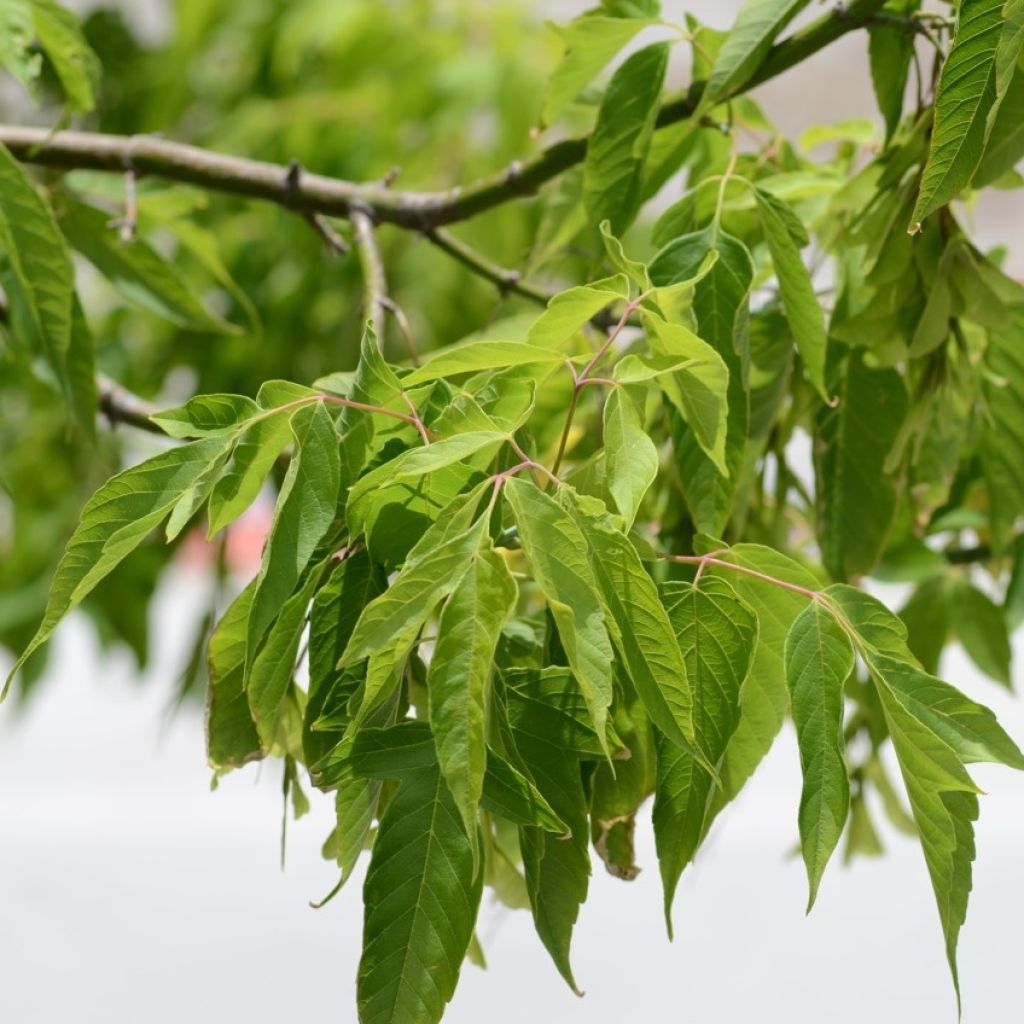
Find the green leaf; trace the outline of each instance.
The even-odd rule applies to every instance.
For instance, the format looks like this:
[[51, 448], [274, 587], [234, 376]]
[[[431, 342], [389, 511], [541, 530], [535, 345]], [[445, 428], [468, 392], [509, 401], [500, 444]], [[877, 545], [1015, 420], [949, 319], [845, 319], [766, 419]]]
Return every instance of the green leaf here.
[[246, 686], [251, 713], [264, 748], [268, 749], [278, 740], [284, 705], [292, 684], [308, 608], [322, 576], [325, 563], [313, 568], [297, 591], [289, 597], [271, 623], [264, 643], [252, 663]]
[[957, 638], [975, 665], [989, 677], [1009, 689], [1011, 685], [1010, 669], [1011, 663], [1011, 651], [1007, 623], [1002, 610], [988, 596], [965, 580], [961, 580], [953, 587], [950, 599], [955, 612], [954, 625]]
[[640, 204], [644, 167], [652, 136], [668, 60], [669, 46], [658, 42], [633, 53], [614, 73], [603, 97], [594, 129], [589, 138], [583, 174], [583, 199], [589, 221], [595, 226], [607, 219], [614, 234], [620, 235], [633, 219]]
[[551, 366], [561, 363], [564, 357], [561, 353], [551, 348], [516, 341], [481, 340], [444, 348], [427, 358], [422, 365], [403, 378], [402, 383], [406, 388], [441, 378], [493, 369], [530, 365]]
[[487, 534], [479, 533], [479, 547], [471, 554], [469, 566], [446, 602], [439, 619], [438, 635], [427, 677], [431, 727], [434, 734], [440, 768], [469, 835], [474, 839], [474, 857], [478, 856], [475, 840], [477, 813], [488, 760], [485, 725], [492, 668], [501, 629], [514, 611], [518, 593], [516, 583], [500, 554], [495, 551]]
[[32, 0], [32, 10], [35, 32], [61, 83], [72, 111], [79, 114], [86, 113], [93, 109], [99, 85], [101, 69], [99, 59], [84, 37], [76, 17], [53, 0]]
[[519, 830], [527, 890], [537, 932], [559, 972], [573, 991], [579, 994], [570, 962], [571, 938], [579, 910], [587, 895], [590, 872], [587, 808], [579, 762], [570, 750], [557, 744], [560, 725], [557, 709], [541, 706], [536, 708], [529, 734], [513, 728], [515, 747], [525, 771], [559, 819], [569, 828], [568, 838], [556, 836], [540, 828], [524, 827]]
[[612, 389], [605, 403], [603, 422], [608, 488], [616, 507], [628, 526], [632, 525], [644, 496], [657, 477], [659, 465], [658, 449], [644, 427], [647, 388], [621, 386]]
[[488, 456], [492, 456], [499, 446], [509, 441], [508, 435], [495, 431], [468, 431], [445, 439], [441, 439], [405, 453], [394, 461], [393, 479], [408, 479], [434, 472], [456, 463], [460, 463], [479, 452], [486, 452]]
[[265, 545], [249, 620], [246, 665], [251, 667], [259, 646], [268, 629], [294, 590], [317, 548], [334, 521], [336, 515], [340, 473], [337, 434], [333, 420], [321, 402], [297, 410], [291, 417], [291, 429], [296, 449], [281, 487], [268, 539]]
[[[754, 612], [724, 580], [704, 575], [697, 585], [669, 583], [662, 590], [665, 606], [685, 658], [686, 669], [694, 697], [694, 723], [698, 743], [714, 766], [719, 763], [739, 722], [741, 687], [749, 671], [757, 640], [758, 624]], [[656, 846], [663, 885], [666, 926], [672, 937], [671, 907], [681, 873], [695, 855], [704, 831], [706, 811], [713, 784], [710, 773], [687, 751], [661, 741], [657, 743], [657, 779], [653, 818]]]
[[655, 733], [640, 701], [627, 681], [623, 681], [621, 696], [615, 709], [614, 724], [626, 747], [614, 763], [605, 761], [596, 764], [590, 780], [590, 811], [592, 843], [611, 876], [627, 881], [635, 879], [641, 870], [637, 862], [634, 838], [637, 813], [655, 787]]
[[480, 517], [471, 525], [416, 557], [412, 554], [390, 587], [366, 606], [362, 612], [339, 664], [342, 668], [357, 663], [420, 628], [440, 601], [452, 593], [470, 568], [486, 530], [487, 517]]
[[817, 421], [816, 469], [818, 508], [818, 533], [823, 562], [835, 579], [844, 581], [872, 571], [881, 556], [898, 504], [897, 481], [884, 465], [902, 426], [908, 403], [902, 376], [895, 370], [868, 368], [860, 350], [850, 350], [846, 359], [838, 364], [832, 388], [836, 395], [835, 406], [821, 406]]
[[437, 1024], [455, 990], [461, 965], [471, 941], [482, 888], [482, 873], [474, 873], [472, 849], [452, 797], [439, 770], [427, 768], [402, 780], [380, 820], [364, 888], [364, 938], [357, 985], [357, 998], [361, 1024], [396, 1024], [413, 1021]]
[[623, 666], [652, 723], [676, 745], [694, 752], [694, 694], [687, 676], [687, 668], [668, 614], [663, 606], [654, 583], [627, 537], [614, 527], [607, 516], [599, 517], [587, 513], [586, 507], [573, 502], [570, 506], [573, 516], [585, 539], [610, 630]]
[[[877, 104], [885, 122], [887, 140], [893, 136], [901, 120], [908, 76], [914, 52], [914, 34], [903, 27], [882, 22], [868, 25], [869, 49], [871, 77]], [[887, 4], [886, 9], [898, 15], [908, 15], [920, 7], [920, 0], [899, 0], [896, 4]]]
[[282, 411], [263, 418], [259, 418], [246, 428], [234, 445], [230, 461], [215, 484], [210, 497], [208, 538], [212, 536], [237, 519], [255, 500], [274, 464], [292, 438], [289, 411]]
[[678, 421], [673, 432], [675, 454], [683, 494], [695, 524], [699, 530], [716, 536], [723, 531], [732, 513], [741, 484], [741, 473], [746, 453], [750, 419], [746, 364], [749, 360], [747, 332], [748, 298], [754, 275], [753, 261], [745, 244], [722, 230], [715, 237], [709, 229], [679, 238], [665, 247], [663, 254], [671, 254], [676, 277], [689, 277], [705, 261], [708, 251], [718, 255], [707, 274], [696, 283], [693, 304], [700, 336], [718, 353], [728, 370], [727, 423], [724, 444], [725, 474], [707, 454], [693, 431]]
[[[579, 758], [600, 759], [609, 741], [600, 740], [594, 730], [593, 723], [580, 687], [568, 668], [553, 665], [542, 669], [510, 669], [503, 673], [507, 694], [507, 714], [512, 729], [519, 735], [549, 743], [557, 748], [571, 751]], [[616, 736], [611, 741], [612, 745], [620, 744]]]
[[[425, 769], [438, 766], [438, 746], [427, 722], [406, 720], [387, 728], [368, 728], [360, 731], [352, 744], [348, 759], [355, 777], [399, 780], [416, 777]], [[481, 805], [484, 809], [503, 816], [512, 823], [535, 826], [567, 836], [567, 829], [531, 782], [515, 767], [489, 748], [486, 752], [486, 771], [482, 778]]]
[[803, 782], [798, 819], [803, 857], [807, 869], [809, 886], [808, 912], [813, 905], [825, 867], [842, 834], [849, 812], [850, 790], [843, 750], [843, 695], [846, 681], [854, 667], [854, 652], [849, 638], [830, 611], [819, 601], [812, 601], [794, 621], [787, 635], [785, 647], [786, 672], [799, 747]]
[[1019, 444], [1024, 435], [1024, 354], [1019, 343], [1019, 334], [1024, 317], [1017, 316], [1009, 330], [991, 332], [983, 361], [987, 374], [983, 381], [983, 394], [987, 410], [980, 447], [990, 506], [989, 513], [994, 546], [1001, 551], [1012, 537], [1014, 528], [1024, 509], [1024, 461], [1019, 458]]
[[729, 370], [719, 354], [682, 324], [670, 323], [652, 315], [645, 315], [644, 322], [652, 350], [657, 355], [695, 361], [669, 377], [660, 378], [659, 383], [666, 395], [687, 422], [703, 450], [723, 475], [728, 472], [725, 461], [725, 447], [727, 430]]
[[550, 609], [570, 666], [586, 700], [598, 738], [604, 740], [608, 709], [612, 700], [612, 650], [596, 582], [588, 558], [588, 546], [578, 526], [552, 498], [532, 484], [513, 478], [506, 483], [504, 490], [518, 526], [521, 543], [531, 566], [534, 578]]
[[1019, 65], [1008, 85], [1006, 93], [994, 116], [991, 120], [984, 153], [972, 180], [972, 187], [979, 188], [994, 183], [1018, 164], [1024, 156], [1024, 69]]
[[54, 574], [42, 622], [8, 677], [4, 693], [16, 673], [36, 649], [46, 641], [64, 616], [79, 604], [86, 595], [147, 537], [222, 450], [222, 439], [205, 439], [170, 449], [113, 477], [101, 487], [85, 506], [78, 526], [70, 539]]
[[940, 577], [925, 582], [916, 589], [899, 614], [907, 630], [907, 643], [910, 650], [928, 672], [933, 674], [937, 671], [941, 655], [950, 633], [952, 611], [949, 599], [949, 588], [945, 579]]
[[162, 411], [149, 417], [172, 438], [197, 438], [221, 435], [234, 432], [246, 425], [247, 420], [259, 413], [259, 408], [253, 400], [245, 396], [229, 394], [196, 395], [183, 406]]
[[935, 117], [929, 152], [912, 216], [911, 233], [919, 230], [921, 222], [933, 212], [953, 199], [967, 186], [982, 157], [987, 133], [988, 118], [999, 102], [996, 87], [996, 55], [1004, 24], [1002, 12], [1006, 0], [961, 0], [951, 49], [942, 68], [935, 104]]
[[350, 878], [360, 854], [366, 847], [381, 796], [382, 784], [379, 780], [344, 777], [338, 782], [335, 797], [336, 825], [333, 834], [336, 861], [341, 872], [336, 891], [340, 889]]
[[527, 337], [529, 346], [558, 353], [559, 359], [563, 358], [562, 350], [568, 341], [599, 312], [612, 302], [629, 300], [629, 281], [625, 275], [619, 274], [589, 284], [570, 288], [557, 294], [549, 301], [546, 309], [530, 328]]
[[754, 74], [778, 35], [800, 11], [808, 5], [809, 0], [747, 0], [738, 15], [714, 62], [711, 73], [702, 96], [698, 113], [702, 113], [737, 92]]
[[[779, 588], [747, 574], [711, 565], [706, 572], [728, 581], [742, 600], [754, 610], [758, 621], [758, 636], [751, 667], [741, 690], [741, 715], [720, 767], [721, 789], [713, 792], [705, 824], [705, 834], [721, 809], [737, 795], [770, 748], [784, 721], [788, 700], [784, 655], [785, 639], [793, 621], [806, 605], [808, 599], [800, 593]], [[805, 569], [783, 554], [758, 544], [737, 544], [719, 556], [725, 561], [757, 573], [762, 573], [809, 590], [817, 589], [817, 581]]]
[[[303, 746], [307, 765], [313, 766], [325, 755], [336, 740], [336, 733], [344, 730], [349, 718], [348, 705], [364, 674], [354, 670], [340, 670], [336, 667], [363, 608], [386, 588], [384, 574], [371, 560], [364, 549], [350, 554], [336, 566], [328, 581], [314, 596], [310, 612], [308, 657], [309, 671], [308, 696], [304, 716]], [[332, 732], [317, 727], [319, 719], [329, 713], [337, 722]]]
[[209, 688], [206, 709], [207, 756], [211, 766], [220, 771], [239, 767], [262, 756], [262, 749], [245, 690], [245, 655], [248, 617], [255, 585], [253, 581], [235, 598], [218, 623], [209, 640], [208, 651]]
[[110, 216], [103, 211], [80, 202], [65, 194], [61, 197], [59, 216], [60, 227], [71, 246], [84, 256], [131, 301], [185, 329], [221, 333], [237, 333], [238, 328], [208, 310], [196, 296], [180, 272], [142, 239], [136, 238], [126, 242], [109, 226]]
[[34, 31], [31, 0], [0, 0], [0, 67], [6, 69], [26, 85], [31, 84], [38, 76], [40, 68], [40, 56], [31, 53]]
[[977, 788], [963, 765], [986, 760], [1024, 770], [1024, 755], [999, 725], [990, 710], [974, 702], [948, 684], [927, 674], [914, 661], [907, 648], [904, 624], [875, 599], [846, 585], [835, 585], [824, 592], [828, 601], [842, 616], [873, 678], [902, 772], [937, 901], [946, 944], [947, 957], [959, 1000], [959, 984], [956, 960], [957, 939], [966, 914], [974, 852], [973, 822], [978, 817]]
[[496, 754], [492, 749], [487, 754], [487, 767], [483, 782], [481, 805], [484, 809], [501, 816], [513, 824], [536, 827], [569, 839], [570, 830], [531, 781], [510, 763]]
[[827, 342], [823, 312], [814, 291], [813, 283], [799, 251], [799, 241], [795, 239], [791, 219], [803, 231], [802, 225], [790, 207], [763, 189], [755, 188], [755, 196], [784, 307], [797, 346], [812, 384], [823, 398], [828, 399], [825, 383], [825, 373]]
[[576, 98], [584, 88], [639, 31], [653, 23], [649, 20], [636, 17], [610, 17], [589, 13], [575, 19], [567, 27], [551, 26], [564, 43], [564, 53], [548, 81], [542, 112], [542, 119], [545, 124], [551, 125]]
[[[10, 318], [14, 330], [26, 337], [29, 347], [45, 357], [70, 406], [75, 407], [74, 395], [81, 392], [74, 381], [74, 367], [83, 360], [91, 366], [91, 340], [78, 310], [81, 329], [75, 330], [76, 306], [73, 269], [70, 255], [47, 205], [28, 179], [22, 167], [4, 146], [0, 145], [0, 249], [5, 257], [6, 267], [2, 280], [11, 307]], [[94, 409], [81, 410], [85, 421], [91, 431]]]

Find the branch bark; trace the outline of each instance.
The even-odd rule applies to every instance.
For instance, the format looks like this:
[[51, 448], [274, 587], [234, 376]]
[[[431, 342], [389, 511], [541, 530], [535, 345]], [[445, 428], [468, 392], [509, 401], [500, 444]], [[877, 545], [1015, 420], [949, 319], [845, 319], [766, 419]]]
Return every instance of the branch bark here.
[[[577, 137], [554, 143], [529, 160], [514, 163], [501, 172], [468, 185], [441, 192], [398, 191], [378, 182], [361, 184], [302, 171], [299, 181], [287, 166], [226, 155], [152, 136], [120, 136], [72, 131], [54, 132], [36, 128], [0, 126], [0, 142], [23, 162], [68, 169], [80, 168], [121, 173], [130, 165], [137, 175], [151, 175], [198, 185], [206, 189], [273, 201], [300, 211], [350, 218], [354, 211], [365, 210], [375, 223], [386, 222], [424, 232], [472, 217], [519, 196], [534, 194], [543, 184], [585, 159], [588, 137]], [[774, 78], [846, 34], [867, 25], [884, 4], [884, 0], [855, 0], [847, 6], [840, 5], [771, 49], [754, 76], [736, 94], [744, 92]], [[679, 122], [694, 114], [705, 84], [698, 80], [682, 95], [662, 106], [657, 121], [658, 129]]]
[[364, 318], [369, 320], [379, 346], [383, 345], [385, 326], [387, 291], [386, 274], [377, 241], [373, 219], [370, 214], [360, 209], [354, 209], [349, 216], [364, 283]]

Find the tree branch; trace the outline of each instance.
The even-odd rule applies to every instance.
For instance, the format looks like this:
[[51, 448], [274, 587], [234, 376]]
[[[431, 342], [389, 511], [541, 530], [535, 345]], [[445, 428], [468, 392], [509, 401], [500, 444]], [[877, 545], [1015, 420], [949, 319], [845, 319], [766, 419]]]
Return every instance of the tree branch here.
[[364, 319], [368, 319], [375, 334], [379, 346], [383, 344], [385, 325], [387, 290], [386, 274], [377, 241], [372, 215], [360, 209], [353, 209], [350, 214], [356, 249], [364, 280]]
[[154, 434], [165, 435], [164, 430], [149, 418], [158, 408], [151, 404], [110, 378], [102, 374], [96, 374], [97, 408], [108, 420], [111, 424], [122, 423]]
[[[440, 192], [397, 191], [381, 183], [360, 184], [303, 171], [293, 182], [286, 166], [221, 154], [152, 136], [120, 136], [0, 125], [0, 142], [23, 162], [68, 169], [80, 168], [122, 173], [129, 165], [137, 175], [151, 175], [189, 183], [211, 190], [273, 201], [302, 211], [350, 218], [356, 209], [367, 212], [375, 223], [387, 222], [422, 232], [467, 219], [519, 196], [534, 194], [542, 185], [585, 158], [589, 138], [577, 137], [557, 142], [527, 161], [513, 163], [501, 172], [471, 184]], [[737, 95], [774, 78], [847, 33], [867, 25], [884, 4], [884, 0], [855, 0], [847, 6], [839, 6], [772, 48], [752, 78], [736, 91]], [[683, 120], [694, 114], [705, 85], [698, 80], [681, 96], [663, 105], [656, 121], [659, 129]]]
[[450, 233], [440, 228], [425, 231], [426, 237], [436, 246], [480, 276], [496, 285], [503, 294], [515, 293], [541, 305], [545, 305], [552, 299], [552, 294], [523, 281], [519, 272], [496, 264]]

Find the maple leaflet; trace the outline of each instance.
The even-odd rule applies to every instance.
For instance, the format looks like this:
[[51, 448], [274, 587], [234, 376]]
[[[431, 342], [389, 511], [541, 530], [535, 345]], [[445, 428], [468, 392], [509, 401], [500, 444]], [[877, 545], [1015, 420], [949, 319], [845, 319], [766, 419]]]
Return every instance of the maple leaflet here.
[[[344, 885], [368, 851], [356, 999], [365, 1024], [440, 1021], [466, 959], [480, 957], [474, 930], [483, 891], [530, 913], [557, 970], [576, 992], [570, 945], [595, 856], [618, 878], [635, 877], [633, 824], [650, 809], [670, 935], [676, 886], [718, 817], [755, 771], [789, 716], [795, 728], [803, 782], [793, 808], [812, 904], [843, 835], [848, 857], [879, 847], [866, 796], [876, 791], [896, 825], [916, 833], [933, 888], [957, 998], [956, 943], [968, 909], [979, 793], [967, 766], [984, 761], [1024, 769], [1024, 755], [988, 709], [937, 676], [940, 652], [955, 637], [985, 674], [1010, 686], [1010, 631], [1024, 619], [1024, 287], [970, 241], [949, 203], [984, 185], [1021, 186], [1024, 0], [960, 0], [949, 18], [921, 11], [916, 0], [858, 0], [787, 34], [808, 0], [749, 0], [728, 32], [662, 21], [657, 0], [608, 1], [556, 31], [565, 45], [542, 102], [545, 122], [576, 116], [590, 129], [457, 192], [410, 193], [231, 158], [156, 139], [0, 127], [0, 221], [6, 357], [58, 394], [72, 428], [93, 443], [97, 413], [165, 435], [167, 446], [107, 479], [88, 502], [53, 573], [38, 629], [20, 640], [7, 688], [65, 618], [159, 529], [173, 546], [205, 512], [208, 540], [230, 531], [271, 481], [277, 498], [258, 574], [219, 609], [206, 646], [208, 759], [217, 774], [279, 758], [297, 816], [305, 805], [302, 780], [333, 796], [338, 822], [324, 847]], [[356, 365], [303, 384], [267, 377], [254, 395], [215, 390], [155, 412], [95, 372], [94, 344], [75, 287], [72, 251], [175, 329], [230, 336], [245, 329], [207, 306], [173, 262], [137, 233], [137, 221], [170, 224], [166, 180], [273, 201], [300, 216], [337, 252], [350, 244], [326, 218], [348, 219], [364, 289]], [[513, 312], [419, 355], [408, 320], [389, 293], [378, 227], [415, 231], [518, 304]], [[865, 29], [885, 137], [857, 122], [825, 128], [801, 150], [777, 134], [747, 91], [858, 29]], [[51, 0], [7, 3], [0, 63], [29, 83], [43, 53], [72, 111], [93, 109], [100, 67], [76, 20]], [[446, 227], [537, 194], [531, 276], [558, 285], [552, 292], [480, 254]], [[247, 317], [252, 304], [207, 243], [185, 222], [178, 236]], [[118, 237], [96, 180], [73, 170], [128, 171], [130, 206]], [[693, 83], [681, 98], [664, 94], [670, 49], [692, 47]], [[914, 586], [899, 615], [855, 584], [871, 576]], [[937, 49], [935, 81], [924, 80], [917, 40]], [[679, 197], [650, 220], [641, 215], [670, 182]], [[793, 442], [814, 439], [810, 483]], [[36, 184], [30, 163], [71, 171]], [[918, 75], [916, 109], [902, 102], [911, 73]], [[596, 100], [593, 85], [627, 46]], [[810, 158], [820, 141], [834, 142], [834, 157]], [[909, 811], [887, 770], [897, 764]]]

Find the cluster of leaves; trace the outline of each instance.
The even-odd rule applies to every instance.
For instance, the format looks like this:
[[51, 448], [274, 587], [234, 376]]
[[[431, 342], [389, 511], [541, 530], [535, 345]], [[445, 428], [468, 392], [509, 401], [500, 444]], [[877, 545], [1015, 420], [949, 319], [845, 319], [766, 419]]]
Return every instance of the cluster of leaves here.
[[[287, 459], [260, 571], [222, 613], [209, 642], [208, 753], [218, 773], [267, 757], [281, 758], [297, 814], [305, 806], [299, 767], [336, 801], [337, 825], [324, 847], [346, 880], [369, 847], [358, 999], [362, 1021], [439, 1021], [466, 958], [480, 955], [473, 931], [484, 885], [509, 906], [528, 908], [556, 967], [574, 990], [570, 943], [595, 853], [616, 876], [634, 877], [634, 822], [650, 798], [668, 927], [676, 885], [716, 819], [754, 773], [789, 714], [796, 729], [804, 782], [796, 814], [812, 904], [827, 863], [845, 833], [848, 855], [880, 851], [867, 795], [874, 790], [894, 824], [917, 835], [935, 892], [951, 972], [970, 889], [978, 792], [967, 766], [984, 760], [1024, 769], [1024, 756], [987, 709], [935, 675], [943, 647], [954, 635], [986, 674], [1009, 686], [1009, 629], [1024, 617], [1024, 420], [1024, 289], [971, 243], [948, 204], [973, 186], [1018, 184], [1024, 3], [960, 0], [955, 21], [921, 13], [913, 0], [854, 4], [870, 25], [870, 55], [886, 137], [860, 121], [814, 131], [799, 147], [780, 137], [745, 89], [759, 77], [779, 36], [808, 3], [751, 0], [728, 33], [662, 24], [651, 2], [607, 2], [559, 31], [566, 48], [543, 101], [546, 122], [568, 115], [590, 124], [584, 161], [541, 196], [532, 267], [539, 272], [570, 246], [589, 253], [587, 282], [561, 289], [538, 315], [505, 317], [414, 364], [388, 358], [372, 326], [363, 331], [356, 367], [303, 385], [269, 378], [255, 394], [205, 393], [152, 419], [176, 444], [112, 477], [90, 500], [55, 572], [42, 620], [15, 672], [83, 599], [160, 525], [172, 541], [204, 510], [210, 537], [230, 528]], [[145, 278], [152, 247], [112, 236], [98, 211], [58, 184], [44, 197], [1, 148], [0, 233], [13, 343], [37, 355], [89, 430], [92, 375], [65, 239], [110, 279], [126, 279], [166, 316], [182, 307], [165, 265]], [[686, 117], [657, 132], [670, 44], [692, 43], [695, 82]], [[919, 36], [948, 54], [911, 111], [902, 106]], [[854, 584], [869, 575], [916, 585], [899, 617]], [[681, 198], [627, 237], [645, 202], [670, 182], [684, 183]], [[673, 38], [633, 49], [596, 94], [590, 83], [645, 28]], [[791, 441], [813, 438], [813, 483], [808, 485]], [[887, 770], [899, 766], [909, 811]], [[828, 160], [807, 155], [822, 142], [835, 146]]]
[[[309, 168], [357, 180], [380, 180], [397, 165], [404, 179], [427, 187], [482, 175], [522, 154], [541, 94], [545, 59], [552, 55], [519, 2], [498, 0], [485, 6], [403, 0], [381, 19], [377, 0], [350, 0], [341, 11], [333, 0], [175, 2], [170, 19], [156, 32], [127, 5], [92, 7], [64, 62], [104, 71], [93, 83], [94, 110], [81, 116], [55, 71], [59, 59], [24, 13], [32, 3], [10, 0], [0, 7], [0, 65], [29, 68], [31, 93], [7, 82], [2, 121], [63, 122], [68, 112], [92, 129], [124, 135], [153, 132], [287, 165], [296, 156]], [[255, 393], [264, 380], [288, 376], [308, 381], [359, 358], [361, 282], [357, 261], [333, 257], [303, 219], [279, 209], [142, 177], [136, 184], [134, 243], [119, 240], [126, 205], [122, 177], [75, 170], [39, 179], [83, 285], [82, 303], [98, 370], [136, 393], [164, 404], [197, 392]], [[86, 410], [81, 427], [68, 429], [65, 402], [29, 346], [17, 349], [0, 342], [0, 505], [14, 504], [0, 539], [0, 645], [16, 655], [33, 635], [57, 558], [89, 495], [120, 466], [155, 451], [149, 440], [125, 429], [91, 435], [93, 412]], [[380, 232], [392, 293], [400, 297], [418, 344], [425, 350], [470, 331], [493, 314], [494, 288], [403, 231]], [[143, 668], [151, 645], [145, 610], [178, 546], [147, 542], [139, 554], [112, 573], [82, 605], [104, 645], [127, 645]], [[505, 263], [518, 262], [531, 243], [538, 215], [506, 205], [464, 227], [462, 234]], [[27, 698], [46, 670], [45, 649], [27, 665], [17, 692]], [[201, 666], [206, 631], [197, 631], [193, 649], [180, 660]], [[57, 254], [46, 269], [64, 288], [66, 257]], [[3, 29], [15, 8], [25, 29], [19, 36]], [[404, 353], [401, 336], [391, 334], [388, 354]], [[468, 133], [463, 127], [487, 118], [488, 130]], [[202, 678], [182, 677], [196, 691]]]

